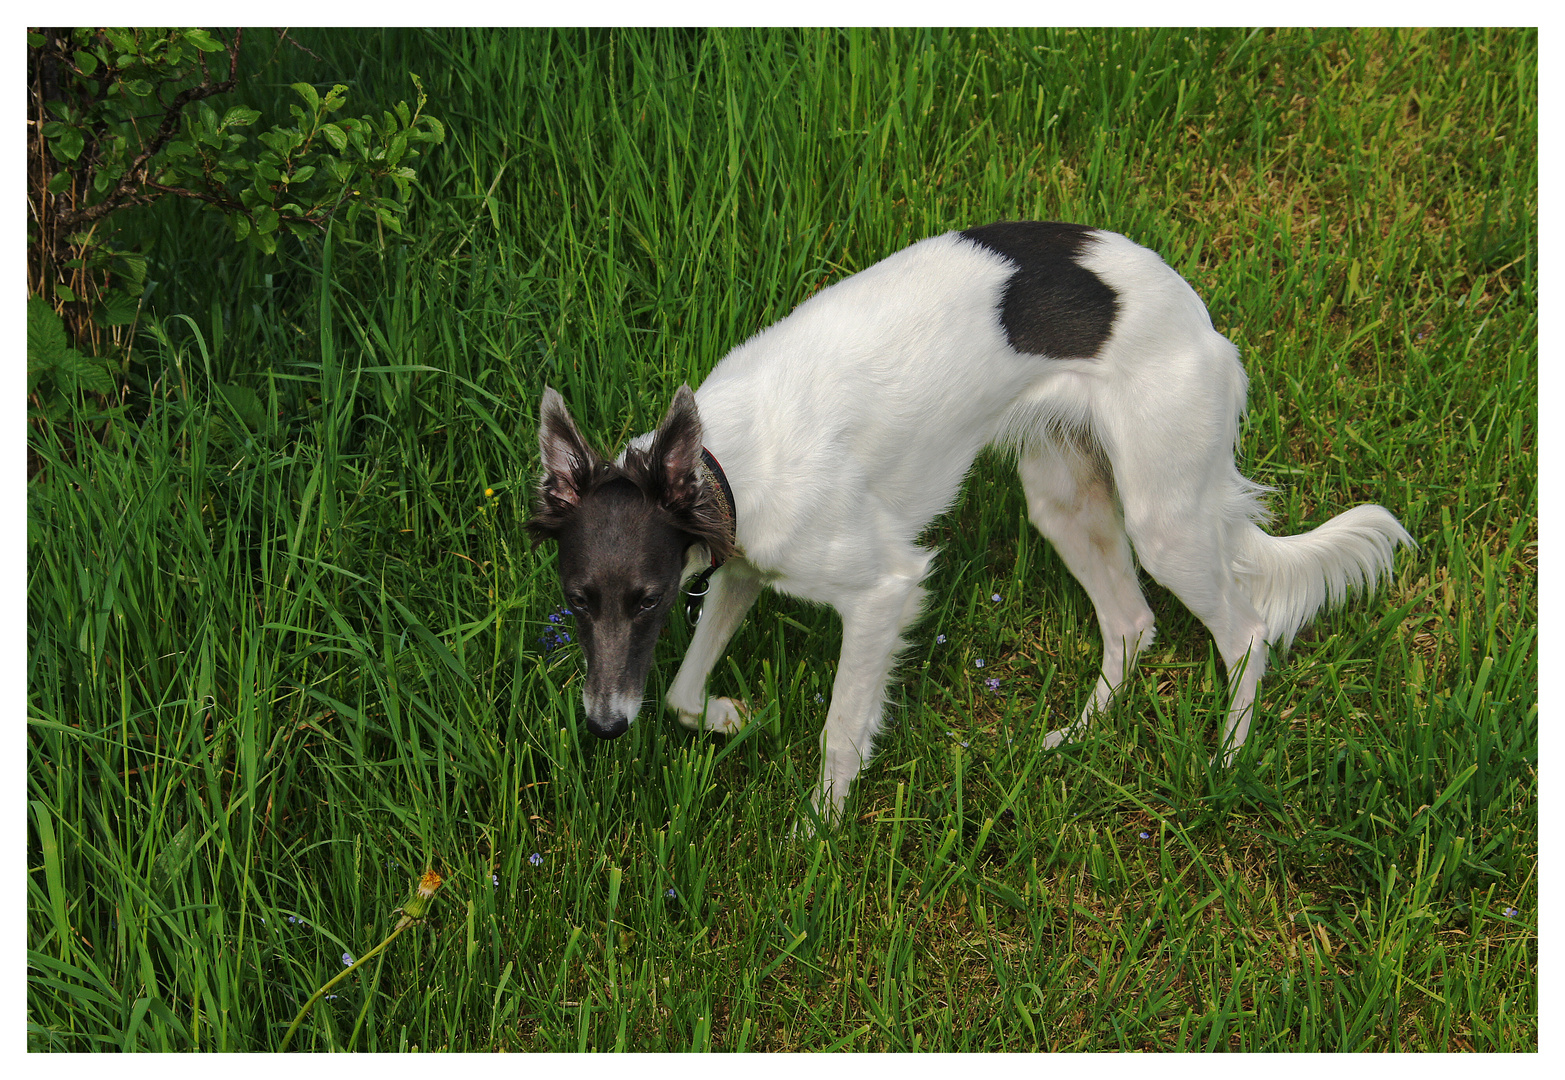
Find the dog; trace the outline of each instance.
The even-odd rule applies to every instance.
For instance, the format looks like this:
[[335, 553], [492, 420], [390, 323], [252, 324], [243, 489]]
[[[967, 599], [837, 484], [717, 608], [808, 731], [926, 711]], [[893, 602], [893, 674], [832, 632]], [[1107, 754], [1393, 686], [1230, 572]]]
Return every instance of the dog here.
[[622, 735], [638, 715], [656, 640], [685, 580], [699, 577], [705, 608], [665, 701], [682, 724], [695, 730], [734, 733], [746, 722], [740, 703], [706, 694], [708, 675], [762, 586], [835, 608], [843, 622], [840, 658], [821, 740], [821, 771], [811, 802], [821, 820], [834, 824], [881, 728], [894, 661], [919, 613], [934, 551], [918, 546], [919, 534], [952, 505], [979, 450], [993, 445], [1015, 455], [1030, 519], [1085, 589], [1096, 611], [1104, 647], [1101, 675], [1079, 718], [1046, 736], [1048, 748], [1074, 738], [1109, 704], [1154, 635], [1154, 618], [1138, 583], [1137, 564], [1199, 617], [1213, 635], [1227, 672], [1230, 700], [1217, 762], [1230, 763], [1247, 738], [1270, 641], [1286, 645], [1319, 608], [1374, 586], [1392, 570], [1395, 547], [1415, 544], [1393, 515], [1378, 505], [1355, 506], [1300, 536], [1265, 533], [1265, 488], [1243, 477], [1234, 463], [1248, 380], [1235, 347], [1215, 329], [1200, 297], [1159, 255], [1117, 234], [1069, 223], [1005, 221], [927, 238], [821, 291], [726, 355], [696, 392], [682, 385], [657, 430], [633, 439], [613, 462], [588, 446], [556, 390], [545, 388], [540, 409], [541, 480], [530, 532], [557, 545], [559, 578], [585, 653], [585, 725], [605, 740]]

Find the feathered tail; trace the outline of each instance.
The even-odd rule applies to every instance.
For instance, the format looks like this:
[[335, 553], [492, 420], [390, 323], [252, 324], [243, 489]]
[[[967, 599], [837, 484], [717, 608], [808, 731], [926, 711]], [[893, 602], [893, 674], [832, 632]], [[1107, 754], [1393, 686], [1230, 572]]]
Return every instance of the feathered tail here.
[[1347, 510], [1303, 535], [1273, 537], [1252, 524], [1244, 527], [1236, 567], [1247, 586], [1253, 604], [1267, 624], [1267, 639], [1288, 646], [1301, 626], [1327, 604], [1339, 604], [1356, 590], [1370, 591], [1391, 571], [1397, 544], [1416, 549], [1416, 543], [1390, 512], [1378, 505], [1365, 504]]

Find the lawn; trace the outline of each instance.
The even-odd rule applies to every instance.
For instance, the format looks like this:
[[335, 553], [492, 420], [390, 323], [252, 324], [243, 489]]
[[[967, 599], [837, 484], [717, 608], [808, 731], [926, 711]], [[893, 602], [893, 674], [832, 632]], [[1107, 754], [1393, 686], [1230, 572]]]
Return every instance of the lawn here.
[[[405, 31], [301, 31], [308, 53], [253, 37], [252, 77], [233, 95], [274, 116], [297, 81], [346, 84], [359, 111], [391, 107], [420, 75], [448, 138], [426, 154], [403, 235], [369, 229], [284, 244], [270, 259], [236, 245], [213, 214], [165, 201], [124, 222], [126, 242], [148, 245], [152, 268], [115, 419], [30, 424], [27, 511], [27, 1040], [33, 1050], [276, 1050], [307, 998], [389, 934], [421, 873], [444, 877], [425, 918], [323, 995], [290, 1043], [305, 1050], [1533, 1050], [1538, 1047], [1537, 236], [1538, 41], [1536, 31]], [[1129, 235], [1188, 277], [1244, 358], [1252, 385], [1241, 467], [1271, 487], [1276, 531], [1299, 532], [1360, 501], [1386, 504], [1418, 540], [1381, 593], [1321, 616], [1268, 671], [1249, 743], [1233, 770], [1209, 767], [1227, 694], [1209, 635], [1169, 594], [1146, 582], [1160, 633], [1114, 710], [1080, 743], [1044, 752], [1040, 740], [1090, 696], [1102, 648], [1087, 597], [1031, 526], [1011, 463], [987, 455], [927, 540], [942, 550], [877, 757], [855, 786], [843, 828], [818, 840], [788, 838], [814, 775], [840, 631], [832, 610], [764, 594], [713, 678], [754, 710], [741, 737], [694, 736], [653, 707], [623, 740], [601, 744], [578, 729], [582, 664], [546, 550], [525, 540], [541, 386], [558, 387], [591, 438], [608, 447], [658, 422], [674, 389], [817, 290], [925, 236], [1002, 218], [1082, 221]], [[688, 632], [672, 624], [647, 691], [660, 700]]]

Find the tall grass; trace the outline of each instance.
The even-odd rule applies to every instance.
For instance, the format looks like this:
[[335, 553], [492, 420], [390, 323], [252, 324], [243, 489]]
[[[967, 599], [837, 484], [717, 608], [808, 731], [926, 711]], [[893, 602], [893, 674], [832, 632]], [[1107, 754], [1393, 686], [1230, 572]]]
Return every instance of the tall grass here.
[[[41, 469], [28, 488], [28, 1033], [33, 1049], [272, 1049], [312, 991], [384, 937], [411, 882], [431, 865], [448, 878], [431, 914], [312, 1011], [293, 1045], [313, 1049], [1008, 1049], [1523, 1050], [1537, 1047], [1537, 34], [1529, 32], [401, 31], [312, 33], [243, 90], [270, 109], [295, 79], [348, 83], [366, 109], [407, 94], [407, 71], [420, 74], [451, 137], [426, 166], [407, 238], [347, 237], [266, 262], [224, 244], [204, 218], [160, 207], [132, 225], [160, 265], [126, 382], [134, 413], [94, 438], [66, 425], [30, 434]], [[673, 389], [814, 291], [924, 236], [1005, 216], [1091, 221], [1154, 247], [1193, 282], [1248, 362], [1252, 404], [1242, 462], [1291, 532], [1362, 500], [1388, 504], [1421, 542], [1379, 598], [1321, 618], [1268, 673], [1252, 742], [1235, 770], [1208, 768], [1225, 691], [1209, 637], [1169, 595], [1151, 587], [1161, 635], [1113, 714], [1082, 744], [1044, 753], [1039, 740], [1091, 692], [1100, 647], [1087, 599], [1034, 531], [1006, 461], [982, 458], [959, 505], [931, 530], [942, 551], [929, 615], [903, 665], [892, 726], [835, 835], [804, 843], [785, 838], [813, 774], [839, 632], [830, 611], [766, 595], [730, 647], [714, 685], [749, 700], [755, 720], [740, 738], [693, 737], [655, 714], [613, 745], [582, 741], [575, 712], [581, 671], [546, 553], [523, 542], [540, 386], [556, 385], [603, 445], [655, 424]], [[659, 697], [686, 632], [673, 625], [648, 693]], [[265, 416], [235, 408], [233, 385], [255, 392]]]

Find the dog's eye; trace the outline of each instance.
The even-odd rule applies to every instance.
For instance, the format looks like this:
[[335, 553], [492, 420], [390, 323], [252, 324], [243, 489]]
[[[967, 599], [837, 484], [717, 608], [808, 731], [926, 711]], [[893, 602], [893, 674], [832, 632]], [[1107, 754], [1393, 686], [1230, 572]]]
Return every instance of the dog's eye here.
[[640, 605], [640, 611], [645, 612], [653, 610], [661, 603], [661, 595], [653, 594], [644, 598]]

